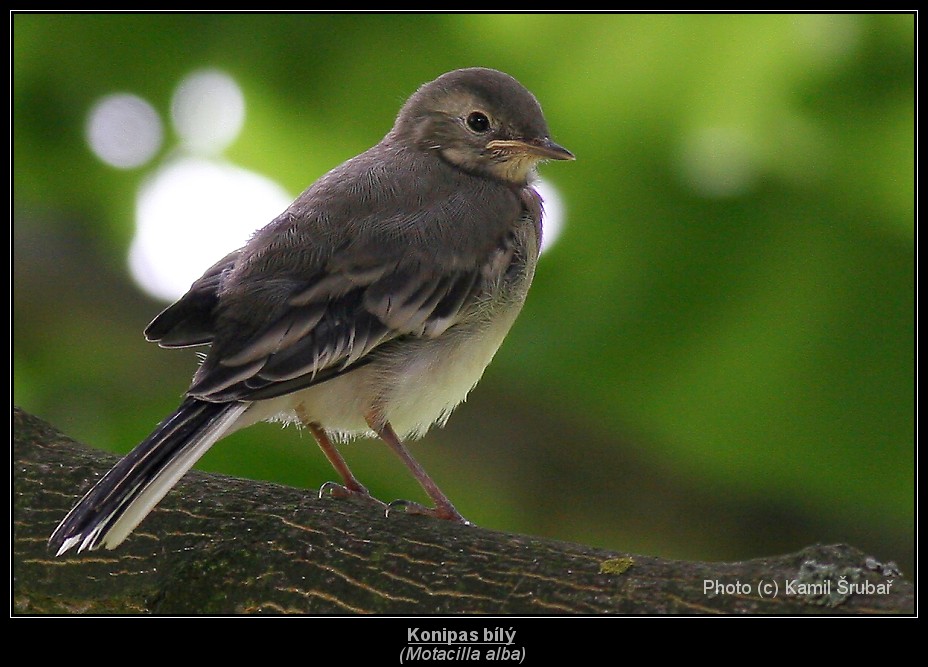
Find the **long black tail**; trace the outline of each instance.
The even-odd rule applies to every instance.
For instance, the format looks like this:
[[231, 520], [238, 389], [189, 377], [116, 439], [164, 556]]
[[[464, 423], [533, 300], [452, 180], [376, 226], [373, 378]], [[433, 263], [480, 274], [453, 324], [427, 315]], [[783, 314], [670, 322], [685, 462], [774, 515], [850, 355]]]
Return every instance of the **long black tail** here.
[[60, 555], [76, 545], [79, 551], [95, 549], [102, 545], [112, 549], [122, 542], [184, 474], [211, 446], [223, 436], [247, 408], [249, 403], [213, 403], [187, 398], [174, 413], [160, 423], [152, 433], [108, 472], [77, 504], [62, 521], [50, 537], [49, 544]]

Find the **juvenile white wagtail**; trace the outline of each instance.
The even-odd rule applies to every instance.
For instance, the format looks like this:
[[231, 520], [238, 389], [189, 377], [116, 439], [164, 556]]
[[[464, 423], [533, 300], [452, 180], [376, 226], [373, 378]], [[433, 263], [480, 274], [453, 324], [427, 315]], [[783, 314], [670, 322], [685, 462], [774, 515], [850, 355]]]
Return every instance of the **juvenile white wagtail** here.
[[49, 539], [58, 556], [76, 545], [79, 550], [118, 546], [182, 476], [219, 438], [263, 420], [295, 421], [310, 429], [344, 485], [325, 485], [337, 494], [371, 496], [349, 469], [334, 443], [350, 437], [376, 434], [399, 455], [434, 503], [434, 509], [400, 501], [408, 510], [463, 522], [460, 514], [404, 446], [403, 439], [421, 436], [434, 424], [443, 424], [480, 378], [518, 315], [533, 277], [542, 231], [542, 201], [531, 185], [539, 161], [574, 159], [571, 153], [552, 141], [537, 99], [512, 77], [492, 69], [474, 68], [452, 71], [419, 88], [402, 107], [390, 132], [377, 145], [330, 171], [300, 195], [287, 210], [195, 281], [185, 296], [154, 318], [144, 335], [164, 347], [211, 345], [179, 408], [101, 479], [65, 517]]

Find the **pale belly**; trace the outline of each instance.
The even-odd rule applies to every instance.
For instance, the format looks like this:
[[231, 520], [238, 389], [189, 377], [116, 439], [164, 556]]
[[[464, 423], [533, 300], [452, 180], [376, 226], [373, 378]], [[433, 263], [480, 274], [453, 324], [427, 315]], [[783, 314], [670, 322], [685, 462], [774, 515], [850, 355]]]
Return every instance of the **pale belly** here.
[[492, 323], [477, 328], [449, 330], [436, 339], [407, 339], [387, 352], [378, 354], [377, 359], [348, 373], [295, 393], [254, 403], [237, 427], [260, 421], [315, 422], [336, 438], [344, 439], [365, 435], [374, 436], [366, 420], [367, 416], [385, 419], [402, 439], [420, 437], [434, 424], [442, 424], [476, 384], [502, 343], [521, 308], [520, 304], [497, 314]]

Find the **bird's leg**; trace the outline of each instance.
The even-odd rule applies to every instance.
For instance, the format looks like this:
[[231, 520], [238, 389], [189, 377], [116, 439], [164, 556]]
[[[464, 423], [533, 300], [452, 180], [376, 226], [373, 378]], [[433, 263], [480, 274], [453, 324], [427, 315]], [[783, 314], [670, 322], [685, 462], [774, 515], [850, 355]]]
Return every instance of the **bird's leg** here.
[[327, 493], [337, 497], [348, 497], [354, 495], [377, 501], [373, 498], [368, 490], [358, 481], [349, 468], [345, 460], [320, 424], [316, 422], [304, 421], [305, 425], [309, 428], [323, 453], [341, 477], [344, 483], [343, 485], [332, 482], [325, 483], [320, 489], [319, 494], [320, 498]]
[[402, 500], [396, 501], [389, 504], [388, 508], [401, 507], [406, 511], [415, 514], [421, 514], [465, 524], [471, 524], [456, 509], [447, 497], [429, 476], [421, 465], [416, 461], [397, 435], [390, 423], [369, 415], [366, 419], [369, 425], [388, 446], [398, 455], [434, 503], [435, 508], [429, 508], [415, 502]]

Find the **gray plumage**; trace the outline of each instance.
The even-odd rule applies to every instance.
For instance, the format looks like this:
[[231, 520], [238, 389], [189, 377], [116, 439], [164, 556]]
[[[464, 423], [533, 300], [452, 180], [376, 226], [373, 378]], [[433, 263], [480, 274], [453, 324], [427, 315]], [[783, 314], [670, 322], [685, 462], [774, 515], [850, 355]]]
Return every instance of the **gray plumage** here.
[[394, 126], [380, 143], [323, 176], [245, 245], [210, 268], [180, 300], [160, 314], [146, 329], [146, 337], [166, 347], [211, 345], [179, 409], [109, 473], [77, 505], [53, 534], [49, 543], [59, 554], [76, 545], [81, 549], [118, 545], [199, 457], [222, 436], [262, 420], [296, 421], [308, 425], [344, 480], [343, 493], [368, 493], [350, 473], [328, 438], [378, 434], [404, 459], [437, 506], [431, 512], [442, 518], [464, 520], [408, 454], [399, 439], [420, 436], [433, 424], [442, 424], [479, 379], [520, 310], [533, 275], [541, 238], [542, 203], [530, 184], [536, 163], [545, 159], [573, 159], [571, 154], [551, 141], [538, 101], [513, 78], [493, 70], [475, 68], [451, 72], [420, 88], [401, 109]]

